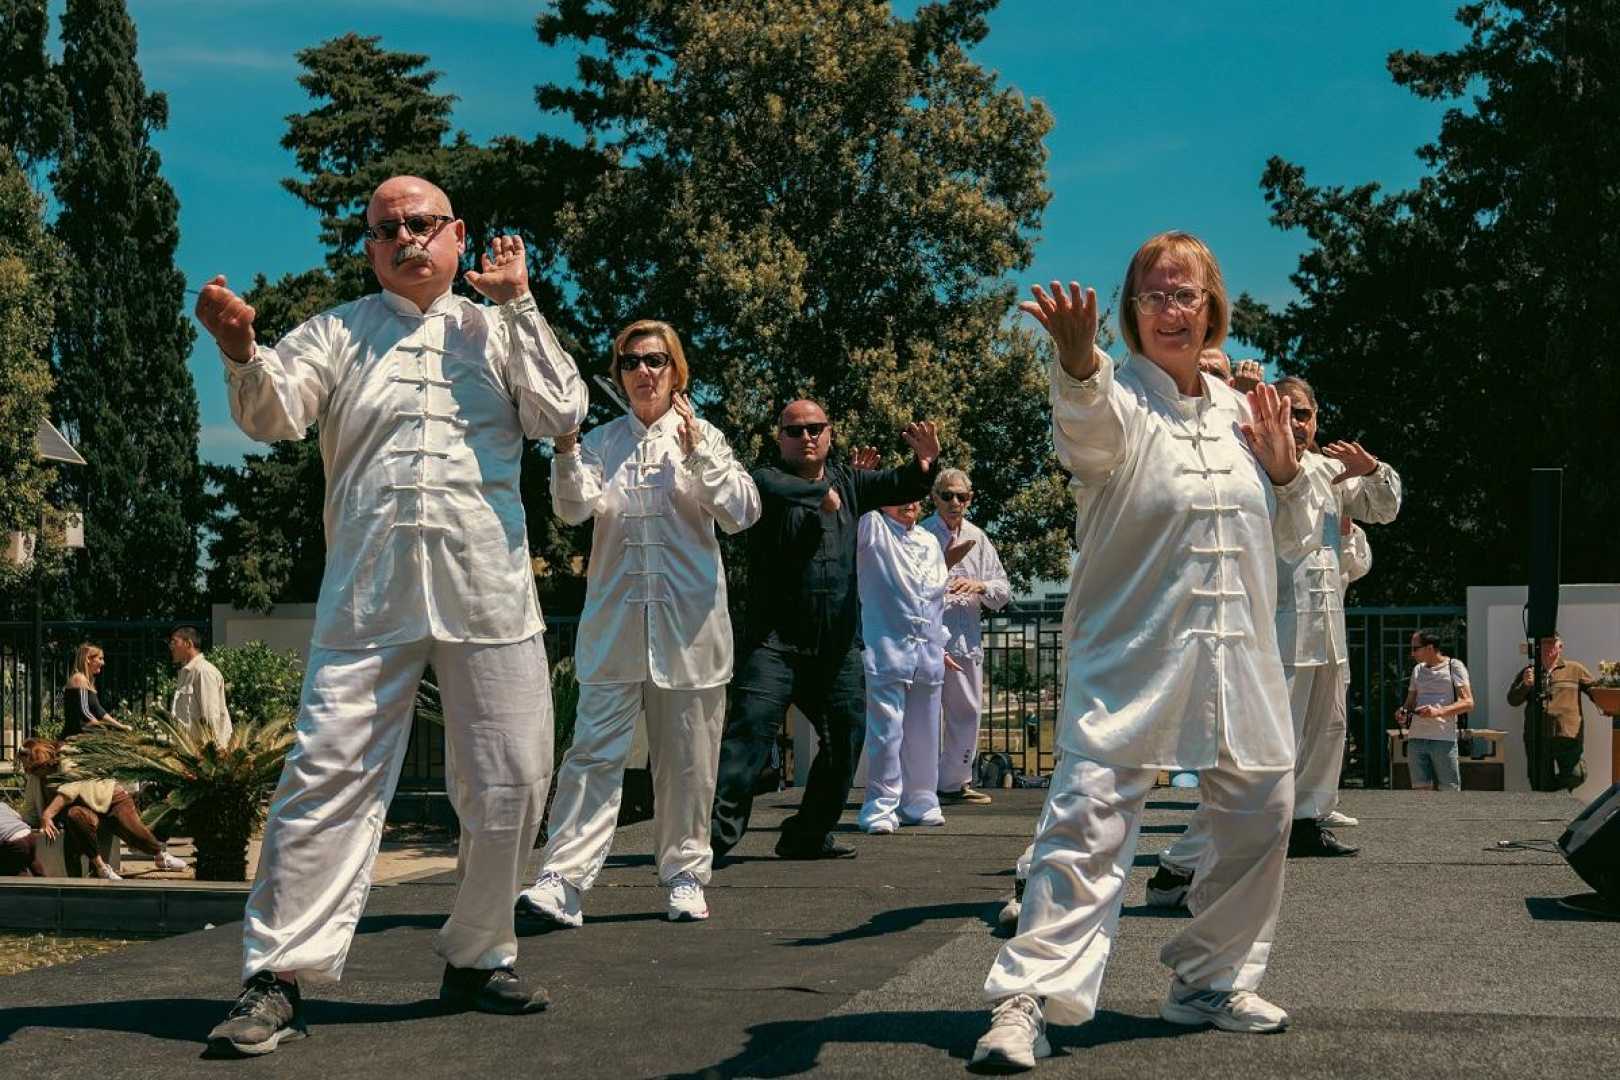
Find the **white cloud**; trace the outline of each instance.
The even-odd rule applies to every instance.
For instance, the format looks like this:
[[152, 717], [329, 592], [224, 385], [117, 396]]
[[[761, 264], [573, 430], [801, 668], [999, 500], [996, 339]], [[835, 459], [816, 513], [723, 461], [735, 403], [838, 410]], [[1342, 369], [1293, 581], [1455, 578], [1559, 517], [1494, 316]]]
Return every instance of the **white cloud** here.
[[232, 423], [228, 424], [203, 424], [199, 433], [199, 456], [206, 462], [223, 465], [239, 465], [245, 453], [263, 453], [269, 448], [251, 439]]

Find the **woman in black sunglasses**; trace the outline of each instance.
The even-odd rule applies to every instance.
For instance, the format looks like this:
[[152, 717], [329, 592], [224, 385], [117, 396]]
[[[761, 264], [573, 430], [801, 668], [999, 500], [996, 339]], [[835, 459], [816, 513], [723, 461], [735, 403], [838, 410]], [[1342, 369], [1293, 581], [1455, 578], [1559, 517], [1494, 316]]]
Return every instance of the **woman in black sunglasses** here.
[[574, 433], [557, 440], [552, 473], [553, 510], [571, 525], [594, 519], [586, 598], [574, 657], [581, 690], [574, 741], [560, 768], [543, 870], [535, 884], [520, 896], [519, 907], [563, 927], [582, 925], [581, 899], [601, 870], [611, 845], [637, 714], [645, 710], [653, 770], [658, 874], [667, 891], [666, 915], [673, 922], [708, 918], [703, 890], [713, 865], [708, 829], [733, 651], [724, 572], [714, 527], [736, 534], [754, 523], [760, 515], [759, 492], [716, 428], [696, 417], [686, 396], [688, 368], [679, 337], [667, 323], [644, 320], [624, 328], [614, 342], [613, 376], [629, 404], [630, 413], [592, 430], [582, 441]]

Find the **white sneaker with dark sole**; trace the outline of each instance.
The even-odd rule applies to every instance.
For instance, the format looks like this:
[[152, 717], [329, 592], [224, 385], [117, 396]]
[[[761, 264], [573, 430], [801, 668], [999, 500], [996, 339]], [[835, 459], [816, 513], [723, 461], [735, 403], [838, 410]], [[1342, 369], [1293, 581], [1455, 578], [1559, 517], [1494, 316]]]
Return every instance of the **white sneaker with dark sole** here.
[[1335, 810], [1318, 819], [1318, 824], [1326, 828], [1335, 828], [1354, 827], [1359, 825], [1359, 820], [1338, 810]]
[[1032, 995], [1020, 994], [1002, 1000], [993, 1007], [991, 1028], [976, 1044], [970, 1067], [979, 1072], [1011, 1073], [1025, 1071], [1034, 1068], [1038, 1059], [1051, 1056], [1051, 1047], [1045, 1033], [1045, 1024], [1040, 1005]]
[[583, 918], [579, 890], [552, 871], [544, 871], [533, 886], [519, 894], [515, 905], [518, 912], [535, 916], [560, 928], [577, 928], [582, 926]]
[[1191, 1026], [1212, 1025], [1221, 1030], [1243, 1033], [1273, 1033], [1285, 1030], [1289, 1022], [1288, 1014], [1252, 991], [1242, 990], [1202, 990], [1187, 986], [1177, 979], [1172, 982], [1169, 993], [1160, 1010], [1161, 1017], [1172, 1023]]
[[668, 920], [674, 922], [701, 921], [709, 918], [709, 911], [701, 884], [690, 871], [682, 871], [669, 882], [666, 912]]

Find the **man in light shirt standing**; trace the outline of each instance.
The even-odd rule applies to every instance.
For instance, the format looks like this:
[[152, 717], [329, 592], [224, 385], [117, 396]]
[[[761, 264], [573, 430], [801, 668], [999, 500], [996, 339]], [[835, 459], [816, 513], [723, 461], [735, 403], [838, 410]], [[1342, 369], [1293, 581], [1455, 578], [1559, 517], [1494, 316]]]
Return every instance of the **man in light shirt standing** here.
[[943, 803], [989, 804], [991, 797], [970, 787], [977, 749], [981, 712], [983, 649], [981, 627], [981, 609], [1000, 610], [1011, 600], [1010, 584], [993, 544], [985, 533], [965, 517], [973, 497], [970, 479], [961, 469], [941, 469], [932, 492], [936, 513], [921, 524], [939, 540], [942, 551], [970, 544], [961, 560], [951, 567], [945, 603], [946, 650], [957, 666], [945, 671], [943, 693], [943, 722], [939, 769], [939, 794]]
[[223, 747], [230, 742], [233, 728], [226, 700], [224, 680], [220, 672], [202, 653], [200, 632], [194, 627], [182, 626], [173, 630], [167, 642], [173, 662], [180, 666], [171, 706], [171, 714], [176, 722]]
[[523, 242], [503, 235], [464, 280], [496, 306], [481, 305], [450, 291], [465, 247], [465, 229], [442, 190], [420, 178], [399, 175], [380, 184], [367, 207], [365, 252], [383, 291], [315, 316], [268, 347], [254, 341], [254, 309], [215, 278], [200, 291], [196, 314], [221, 348], [233, 419], [260, 442], [299, 438], [318, 424], [326, 478], [326, 560], [294, 746], [271, 804], [258, 873], [244, 913], [244, 989], [229, 1016], [209, 1036], [211, 1050], [260, 1055], [305, 1032], [297, 980], [337, 981], [365, 901], [385, 813], [407, 750], [416, 689], [427, 664], [436, 670], [447, 719], [447, 787], [460, 822], [459, 893], [434, 946], [446, 962], [439, 998], [452, 1008], [519, 1014], [545, 1007], [545, 992], [513, 971], [517, 948], [512, 901], [541, 819], [553, 760], [549, 676], [519, 486], [524, 439], [556, 438], [579, 427], [588, 407], [587, 388], [530, 295]]

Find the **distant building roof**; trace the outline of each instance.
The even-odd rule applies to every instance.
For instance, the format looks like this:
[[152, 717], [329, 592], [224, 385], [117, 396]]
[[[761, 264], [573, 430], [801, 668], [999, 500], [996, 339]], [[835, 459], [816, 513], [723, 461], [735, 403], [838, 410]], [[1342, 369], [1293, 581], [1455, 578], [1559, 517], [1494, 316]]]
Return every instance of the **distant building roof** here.
[[62, 433], [47, 420], [42, 420], [36, 433], [36, 450], [44, 460], [77, 465], [87, 465], [86, 461], [75, 449]]

